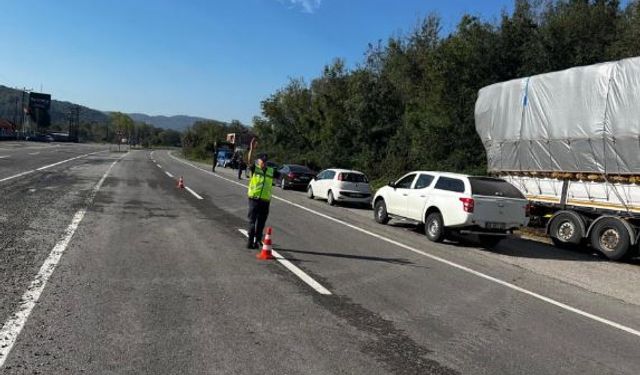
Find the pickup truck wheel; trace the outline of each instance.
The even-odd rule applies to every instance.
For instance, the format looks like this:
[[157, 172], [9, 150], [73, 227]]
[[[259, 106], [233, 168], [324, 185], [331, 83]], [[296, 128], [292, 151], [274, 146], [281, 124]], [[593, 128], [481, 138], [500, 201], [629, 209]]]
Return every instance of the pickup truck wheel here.
[[603, 219], [596, 223], [590, 234], [591, 243], [593, 247], [602, 253], [608, 258], [612, 260], [619, 260], [631, 255], [630, 246], [630, 235], [625, 225], [617, 218], [609, 217]]
[[381, 200], [376, 201], [374, 207], [374, 215], [376, 222], [380, 223], [381, 224], [386, 224], [388, 223], [390, 218], [389, 218], [384, 200], [380, 199]]
[[332, 192], [330, 191], [329, 190], [327, 198], [327, 202], [330, 206], [334, 206], [336, 203], [335, 199]]
[[483, 247], [492, 248], [498, 245], [498, 243], [504, 238], [501, 236], [483, 235], [479, 235], [478, 237], [479, 241]]
[[425, 224], [425, 233], [428, 239], [434, 242], [442, 242], [445, 238], [445, 230], [443, 222], [442, 215], [437, 212], [433, 212], [426, 217]]
[[313, 190], [311, 186], [309, 186], [307, 190], [307, 197], [310, 199], [314, 199], [314, 195]]

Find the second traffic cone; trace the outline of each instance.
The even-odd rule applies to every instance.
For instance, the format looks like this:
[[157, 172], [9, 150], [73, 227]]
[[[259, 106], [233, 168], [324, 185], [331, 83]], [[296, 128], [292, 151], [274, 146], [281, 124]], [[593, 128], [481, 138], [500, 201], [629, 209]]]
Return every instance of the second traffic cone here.
[[178, 181], [177, 187], [181, 189], [182, 189], [186, 186], [184, 186], [184, 181], [182, 176], [181, 176]]
[[258, 259], [263, 260], [267, 260], [274, 259], [273, 255], [272, 254], [272, 243], [271, 239], [272, 229], [271, 227], [267, 227], [266, 233], [265, 237], [263, 241], [263, 245], [261, 251], [261, 252], [256, 255]]

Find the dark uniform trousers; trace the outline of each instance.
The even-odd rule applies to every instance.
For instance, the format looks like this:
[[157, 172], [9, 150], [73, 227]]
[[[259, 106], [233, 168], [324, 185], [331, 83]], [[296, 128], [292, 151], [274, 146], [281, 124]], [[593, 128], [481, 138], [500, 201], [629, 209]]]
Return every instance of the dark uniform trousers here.
[[270, 202], [259, 199], [253, 199], [249, 198], [249, 208], [248, 217], [249, 221], [248, 236], [249, 236], [248, 243], [252, 244], [262, 240], [263, 232], [269, 212]]

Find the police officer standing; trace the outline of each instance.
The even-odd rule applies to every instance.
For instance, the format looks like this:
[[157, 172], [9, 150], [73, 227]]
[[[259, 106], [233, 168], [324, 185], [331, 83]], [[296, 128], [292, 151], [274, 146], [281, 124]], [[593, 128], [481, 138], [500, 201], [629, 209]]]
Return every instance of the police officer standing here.
[[247, 248], [253, 249], [258, 248], [261, 241], [263, 232], [269, 212], [273, 180], [279, 178], [279, 172], [272, 167], [268, 167], [266, 163], [268, 159], [266, 154], [260, 154], [254, 164], [252, 162], [252, 155], [257, 147], [257, 142], [254, 137], [251, 142], [248, 158], [249, 168], [251, 175], [248, 187], [249, 208], [248, 215], [249, 223]]

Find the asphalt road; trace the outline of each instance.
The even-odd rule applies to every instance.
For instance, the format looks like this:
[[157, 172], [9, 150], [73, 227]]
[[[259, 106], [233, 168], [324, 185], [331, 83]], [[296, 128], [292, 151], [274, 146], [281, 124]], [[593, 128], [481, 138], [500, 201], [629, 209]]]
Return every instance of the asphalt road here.
[[[402, 223], [384, 226], [375, 223], [369, 210], [328, 206], [325, 202], [308, 200], [302, 193], [276, 190], [268, 223], [273, 227], [275, 250], [332, 293], [323, 296], [278, 261], [256, 261], [255, 251], [245, 249], [246, 191], [229, 171], [207, 173], [208, 165], [187, 164], [166, 151], [133, 151], [126, 154], [99, 152], [41, 170], [41, 166], [100, 150], [100, 146], [64, 145], [70, 156], [54, 161], [48, 153], [29, 155], [23, 144], [10, 151], [11, 169], [0, 158], [0, 180], [27, 170], [36, 171], [0, 183], [0, 322], [23, 322], [8, 331], [15, 341], [0, 337], [0, 352], [11, 342], [11, 349], [0, 367], [2, 373], [85, 373], [384, 374], [636, 374], [640, 373], [640, 270], [638, 262], [612, 263], [584, 252], [569, 252], [522, 240], [505, 241], [495, 249], [480, 249], [472, 242], [432, 244], [416, 229]], [[50, 270], [46, 285], [34, 281], [44, 268]], [[25, 303], [24, 295], [39, 290], [37, 303]], [[175, 187], [179, 175], [195, 194]], [[47, 266], [52, 253], [58, 254], [55, 269]], [[0, 142], [0, 157], [6, 151]]]

